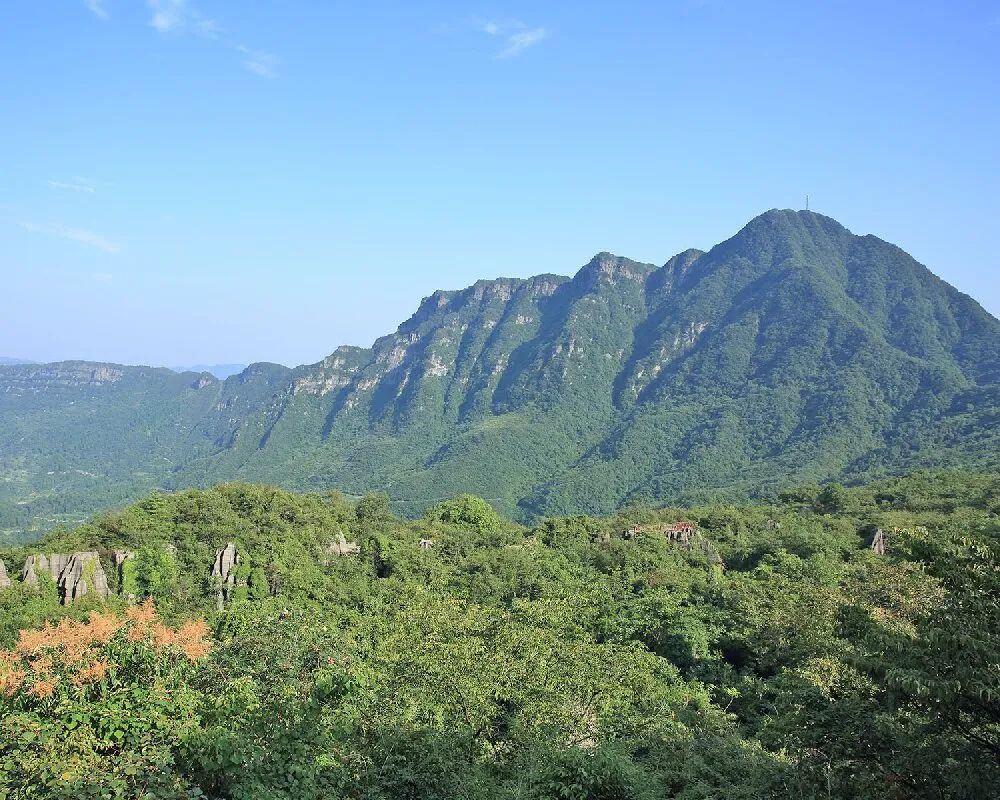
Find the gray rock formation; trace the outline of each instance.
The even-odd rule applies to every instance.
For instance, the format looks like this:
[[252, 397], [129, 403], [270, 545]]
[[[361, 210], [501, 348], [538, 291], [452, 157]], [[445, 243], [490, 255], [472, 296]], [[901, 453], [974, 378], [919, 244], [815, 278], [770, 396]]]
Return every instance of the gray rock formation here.
[[71, 558], [70, 554], [51, 554], [47, 556], [43, 554], [38, 554], [27, 557], [21, 575], [22, 581], [31, 586], [37, 586], [39, 582], [39, 575], [48, 574], [56, 584], [63, 570]]
[[56, 584], [59, 594], [60, 603], [67, 605], [89, 593], [93, 593], [104, 599], [109, 593], [107, 578], [100, 561], [98, 553], [94, 551], [83, 551], [70, 554], [31, 555], [26, 559], [21, 575], [22, 582], [30, 586], [39, 586], [39, 575], [48, 574]]
[[60, 601], [64, 606], [89, 593], [95, 593], [103, 599], [107, 598], [109, 594], [109, 589], [106, 575], [103, 569], [97, 552], [90, 551], [74, 553], [60, 574], [57, 584], [60, 595]]
[[211, 574], [217, 585], [216, 609], [220, 611], [224, 609], [226, 603], [231, 597], [233, 588], [237, 585], [234, 569], [240, 562], [240, 556], [234, 544], [230, 541], [224, 548], [217, 551]]
[[[35, 570], [36, 562], [38, 558], [44, 559], [44, 556], [29, 556], [25, 561], [21, 574], [21, 581], [27, 585], [37, 587], [39, 582], [37, 574]], [[47, 570], [47, 562], [45, 567], [40, 569]]]
[[240, 557], [233, 542], [229, 542], [224, 548], [217, 551], [211, 575], [215, 578], [225, 581], [229, 579], [233, 567], [240, 563]]
[[11, 586], [11, 582], [6, 570], [4, 563], [1, 559], [0, 561], [0, 589], [7, 588]]
[[871, 549], [878, 555], [884, 555], [888, 545], [887, 538], [881, 528], [876, 528], [870, 545]]
[[[342, 533], [337, 533], [337, 540], [329, 545], [326, 549], [328, 556], [333, 556], [337, 557], [351, 555], [356, 555], [360, 553], [360, 545], [348, 542]], [[329, 564], [329, 557], [325, 562]]]

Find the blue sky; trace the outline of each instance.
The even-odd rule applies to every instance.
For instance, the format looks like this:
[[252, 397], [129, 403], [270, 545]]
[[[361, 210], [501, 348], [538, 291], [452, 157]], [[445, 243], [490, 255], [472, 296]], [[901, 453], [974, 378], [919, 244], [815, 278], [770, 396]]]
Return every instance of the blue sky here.
[[995, 2], [742, 2], [735, 0], [546, 3], [368, 2], [173, 0], [6, 0], [0, 30], [0, 274], [4, 297], [0, 328], [0, 355], [49, 360], [71, 357], [156, 364], [273, 360], [291, 364], [316, 361], [342, 343], [363, 344], [394, 328], [435, 288], [462, 288], [479, 278], [574, 271], [601, 249], [659, 264], [681, 249], [714, 245], [766, 208], [811, 206], [855, 230], [894, 241], [998, 315], [1000, 232], [1000, 6]]

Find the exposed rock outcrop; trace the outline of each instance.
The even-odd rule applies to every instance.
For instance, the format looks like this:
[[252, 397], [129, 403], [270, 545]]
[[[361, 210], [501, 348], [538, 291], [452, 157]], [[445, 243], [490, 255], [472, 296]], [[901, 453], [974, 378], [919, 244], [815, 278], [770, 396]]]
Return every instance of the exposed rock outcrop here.
[[13, 390], [35, 392], [60, 388], [84, 387], [95, 388], [118, 383], [128, 371], [141, 375], [145, 374], [146, 370], [115, 365], [80, 361], [67, 361], [58, 363], [21, 365], [7, 373], [6, 377]]
[[60, 602], [66, 606], [78, 598], [94, 592], [104, 600], [110, 594], [106, 575], [101, 565], [98, 553], [92, 551], [74, 553], [61, 573], [57, 584], [60, 595]]
[[0, 561], [0, 589], [7, 588], [11, 586], [11, 582], [6, 570], [4, 563], [1, 559]]
[[56, 584], [61, 604], [67, 605], [79, 598], [91, 593], [96, 594], [103, 599], [108, 597], [109, 591], [107, 578], [100, 561], [98, 553], [94, 551], [82, 551], [69, 554], [38, 554], [29, 556], [26, 560], [21, 575], [22, 582], [30, 586], [39, 586], [39, 575], [48, 574]]
[[326, 550], [327, 556], [324, 563], [329, 563], [331, 556], [336, 557], [351, 555], [356, 555], [360, 553], [360, 545], [348, 542], [342, 533], [338, 533], [336, 541], [327, 546]]
[[212, 571], [212, 577], [218, 578], [224, 581], [228, 580], [234, 567], [240, 562], [240, 557], [233, 542], [229, 542], [224, 548], [217, 551], [215, 560]]
[[47, 556], [43, 554], [29, 555], [22, 569], [21, 578], [23, 582], [31, 586], [39, 586], [39, 575], [48, 574], [54, 582], [58, 582], [59, 577], [69, 560], [70, 556], [65, 554], [51, 554]]
[[238, 585], [234, 569], [239, 565], [241, 559], [234, 543], [229, 542], [225, 547], [217, 551], [211, 574], [217, 585], [216, 607], [219, 611], [223, 610], [227, 601], [231, 599], [234, 588]]
[[873, 534], [870, 548], [878, 555], [884, 555], [886, 551], [888, 544], [886, 536], [881, 528], [876, 528]]

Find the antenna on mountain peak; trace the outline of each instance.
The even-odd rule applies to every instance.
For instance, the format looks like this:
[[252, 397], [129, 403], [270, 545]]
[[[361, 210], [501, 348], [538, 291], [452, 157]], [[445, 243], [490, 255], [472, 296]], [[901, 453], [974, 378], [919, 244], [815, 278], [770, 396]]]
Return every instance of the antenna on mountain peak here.
[[809, 209], [809, 195], [807, 194], [805, 198], [805, 210], [808, 211]]

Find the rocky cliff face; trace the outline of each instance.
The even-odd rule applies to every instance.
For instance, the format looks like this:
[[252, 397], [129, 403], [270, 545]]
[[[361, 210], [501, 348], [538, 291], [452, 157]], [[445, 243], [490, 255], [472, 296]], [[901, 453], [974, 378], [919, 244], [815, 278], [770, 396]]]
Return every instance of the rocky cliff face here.
[[7, 367], [5, 373], [5, 392], [38, 392], [62, 388], [95, 388], [116, 383], [122, 379], [127, 369], [136, 369], [109, 364], [100, 364], [76, 361], [51, 364], [29, 365], [16, 365]]
[[[829, 218], [807, 212], [771, 211], [710, 251], [686, 250], [657, 267], [601, 252], [571, 278], [554, 275], [481, 281], [462, 291], [434, 291], [398, 329], [367, 348], [342, 347], [317, 364], [291, 369], [260, 363], [226, 380], [193, 387], [188, 376], [125, 372], [118, 378], [81, 367], [74, 386], [40, 382], [29, 392], [14, 379], [0, 368], [0, 418], [13, 421], [0, 436], [0, 466], [26, 478], [23, 486], [0, 489], [0, 515], [7, 496], [78, 493], [127, 484], [177, 487], [236, 478], [274, 482], [293, 488], [386, 489], [402, 512], [418, 512], [434, 500], [467, 491], [485, 496], [506, 513], [523, 518], [546, 513], [609, 512], [629, 497], [694, 501], [819, 480], [865, 477], [920, 467], [996, 463], [1000, 444], [995, 410], [1000, 404], [1000, 323], [897, 248], [870, 236], [856, 236]], [[37, 443], [49, 437], [52, 455], [39, 459]]]

